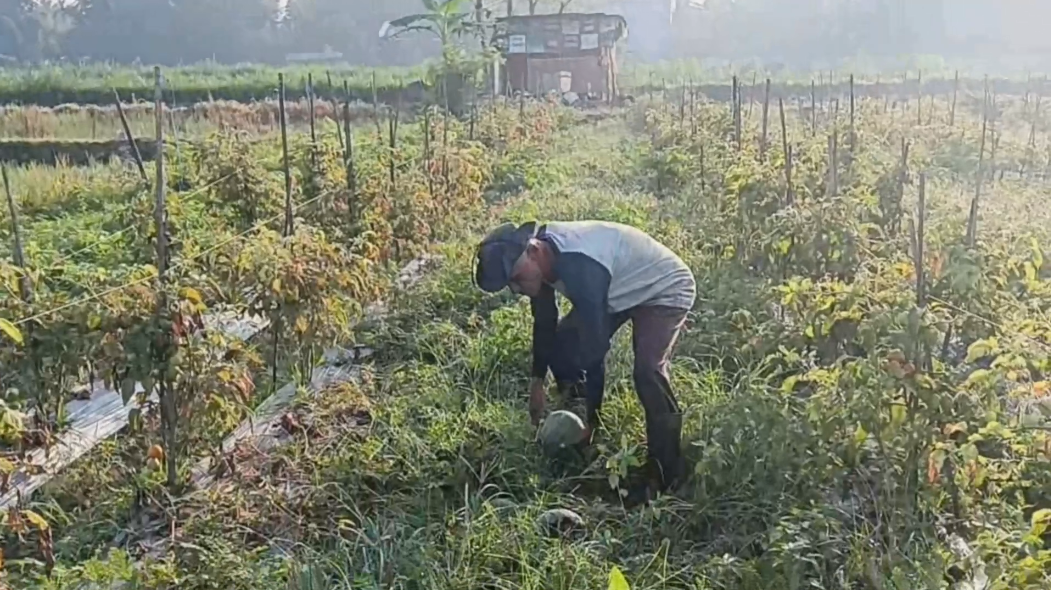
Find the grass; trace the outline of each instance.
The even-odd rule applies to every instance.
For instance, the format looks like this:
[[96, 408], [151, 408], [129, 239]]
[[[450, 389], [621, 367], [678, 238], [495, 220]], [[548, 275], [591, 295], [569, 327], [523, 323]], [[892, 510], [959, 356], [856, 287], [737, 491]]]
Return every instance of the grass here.
[[[1001, 99], [995, 169], [987, 168], [974, 248], [962, 240], [977, 170], [980, 121], [973, 108], [963, 108], [951, 129], [943, 101], [928, 125], [868, 99], [858, 107], [858, 145], [850, 151], [845, 114], [823, 109], [813, 138], [808, 113], [791, 110], [786, 122], [794, 150], [793, 203], [787, 202], [779, 131], [765, 160], [758, 156], [759, 114], [746, 118], [740, 153], [730, 140], [733, 126], [725, 105], [647, 102], [603, 120], [558, 129], [543, 145], [520, 150], [495, 164], [485, 207], [458, 216], [438, 247], [445, 263], [415, 288], [394, 298], [392, 316], [354, 337], [378, 350], [360, 383], [300, 397], [287, 420], [287, 445], [261, 452], [245, 447], [233, 455], [236, 471], [211, 488], [171, 497], [162, 487], [163, 473], [142, 468], [143, 451], [156, 437], [154, 424], [101, 448], [50, 485], [31, 505], [53, 523], [57, 565], [48, 580], [24, 551], [9, 559], [8, 572], [17, 588], [64, 588], [126, 581], [143, 588], [491, 588], [568, 589], [604, 587], [613, 565], [638, 589], [943, 588], [983, 574], [997, 588], [1047, 588], [1047, 487], [1051, 474], [1046, 417], [1021, 409], [1046, 397], [1051, 360], [1051, 267], [1048, 263], [1047, 179], [1030, 163], [1029, 122], [1019, 99]], [[608, 477], [644, 455], [643, 416], [632, 392], [629, 331], [619, 333], [610, 356], [603, 426], [593, 447], [552, 460], [540, 454], [525, 406], [531, 326], [527, 303], [508, 294], [485, 295], [472, 285], [473, 244], [498, 220], [610, 219], [638, 225], [679, 252], [698, 278], [698, 300], [672, 367], [675, 392], [686, 413], [684, 440], [693, 475], [681, 490], [637, 511], [624, 510]], [[926, 174], [928, 306], [917, 312], [913, 237], [919, 172]], [[574, 537], [551, 538], [535, 526], [538, 515], [553, 507], [574, 509], [587, 523]], [[839, 129], [840, 190], [829, 194], [827, 138]], [[897, 194], [901, 139], [911, 142], [905, 193]], [[971, 558], [953, 552], [956, 537], [975, 552]], [[574, 407], [556, 396], [550, 405]]]

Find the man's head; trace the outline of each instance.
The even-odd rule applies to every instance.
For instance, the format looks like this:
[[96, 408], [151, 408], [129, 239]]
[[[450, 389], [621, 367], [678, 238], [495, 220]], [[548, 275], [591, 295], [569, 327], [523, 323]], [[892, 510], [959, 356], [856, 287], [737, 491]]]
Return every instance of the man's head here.
[[475, 278], [476, 283], [485, 291], [495, 293], [508, 286], [514, 292], [534, 297], [540, 293], [546, 275], [550, 274], [550, 260], [548, 251], [543, 242], [535, 238], [536, 224], [531, 222], [518, 227], [511, 223], [504, 224], [489, 233], [478, 248]]

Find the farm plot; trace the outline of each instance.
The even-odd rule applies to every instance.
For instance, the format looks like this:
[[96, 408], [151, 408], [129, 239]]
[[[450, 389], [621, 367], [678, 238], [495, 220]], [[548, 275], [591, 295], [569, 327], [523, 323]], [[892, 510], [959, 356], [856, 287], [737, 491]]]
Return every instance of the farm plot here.
[[[96, 450], [42, 490], [8, 539], [6, 576], [17, 588], [131, 585], [152, 588], [605, 588], [616, 566], [635, 588], [1043, 588], [1048, 585], [1051, 446], [1046, 406], [1051, 366], [1051, 276], [1045, 107], [1034, 97], [998, 95], [902, 112], [880, 98], [849, 97], [811, 109], [783, 108], [776, 93], [754, 106], [710, 103], [689, 92], [651, 99], [605, 119], [567, 127], [567, 111], [534, 105], [494, 111], [486, 140], [491, 207], [446, 208], [441, 267], [387, 304], [391, 314], [353, 334], [375, 353], [356, 379], [299, 396], [278, 420], [281, 444], [216, 450], [208, 487], [170, 492], [155, 448], [163, 432], [150, 414], [140, 428]], [[624, 510], [619, 487], [643, 457], [643, 418], [632, 390], [629, 334], [618, 334], [609, 360], [603, 425], [592, 446], [554, 461], [540, 453], [525, 405], [531, 325], [528, 304], [507, 294], [486, 296], [472, 285], [474, 244], [497, 221], [603, 219], [635, 225], [655, 235], [683, 257], [697, 276], [699, 296], [672, 367], [677, 395], [686, 412], [684, 440], [693, 475], [681, 489], [642, 509]], [[203, 270], [188, 286], [210, 302], [221, 292], [205, 287], [204, 277], [243, 289], [273, 283], [274, 273], [238, 282], [244, 260], [288, 259], [281, 244], [258, 238]], [[217, 449], [233, 423], [194, 406], [179, 448]], [[537, 523], [550, 509], [571, 509], [582, 522], [553, 537]], [[423, 249], [392, 231], [371, 244], [405, 260]], [[363, 186], [390, 187], [390, 169], [378, 145]], [[292, 251], [327, 269], [320, 251], [295, 241]], [[309, 348], [281, 348], [287, 366], [309, 357]], [[406, 233], [413, 226], [394, 204], [384, 212]], [[297, 226], [332, 228], [323, 216], [297, 219]], [[433, 195], [425, 175], [410, 190]], [[315, 304], [314, 322], [334, 309]], [[573, 405], [554, 396], [552, 409]], [[269, 340], [254, 353], [268, 358]], [[50, 527], [35, 531], [36, 514]], [[417, 219], [444, 219], [429, 210]], [[176, 382], [205, 392], [194, 380]], [[281, 342], [300, 338], [288, 329]]]
[[[4, 171], [8, 195], [3, 235], [4, 247], [0, 389], [5, 390], [3, 493], [22, 501], [59, 467], [102, 437], [130, 424], [130, 440], [157, 441], [157, 419], [165, 422], [163, 444], [139, 455], [140, 461], [164, 455], [169, 482], [179, 483], [188, 460], [204, 459], [267, 393], [313, 368], [327, 346], [348, 341], [355, 318], [388, 289], [391, 268], [424, 253], [430, 243], [448, 236], [483, 208], [482, 192], [493, 179], [502, 180], [501, 162], [540, 149], [547, 134], [570, 120], [542, 105], [523, 108], [492, 103], [469, 122], [428, 113], [418, 121], [391, 119], [384, 135], [360, 131], [341, 134], [291, 134], [284, 172], [279, 142], [267, 144], [242, 132], [222, 132], [181, 153], [167, 153], [164, 178], [166, 255], [158, 258], [155, 225], [158, 192], [130, 165], [52, 168], [35, 166]], [[229, 334], [209, 312], [222, 310], [262, 318], [265, 322], [248, 333]], [[42, 543], [52, 535], [31, 510], [11, 508], [12, 535], [23, 536], [19, 522], [29, 522]], [[95, 384], [96, 378], [111, 390], [94, 396]], [[116, 411], [96, 412], [101, 401], [109, 409], [116, 394]], [[8, 560], [20, 554], [8, 546]]]

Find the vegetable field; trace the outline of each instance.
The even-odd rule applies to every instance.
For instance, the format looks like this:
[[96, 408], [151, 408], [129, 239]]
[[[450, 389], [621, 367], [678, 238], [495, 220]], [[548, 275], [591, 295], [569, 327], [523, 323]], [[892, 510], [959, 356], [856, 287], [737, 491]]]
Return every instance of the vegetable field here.
[[[431, 105], [400, 109], [333, 98], [324, 111], [285, 104], [229, 106], [278, 114], [264, 124], [179, 126], [155, 107], [131, 113], [140, 143], [173, 133], [140, 168], [132, 154], [88, 163], [8, 165], [0, 237], [1, 492], [13, 497], [3, 522], [1, 583], [13, 588], [496, 589], [1043, 588], [1051, 582], [1051, 223], [1051, 133], [1041, 83], [943, 85], [935, 92], [852, 91], [849, 75], [843, 84], [795, 93], [775, 84], [727, 81], [725, 97], [687, 81], [637, 92], [633, 104], [571, 109], [546, 100], [485, 98], [459, 118]], [[591, 446], [550, 459], [541, 451], [526, 408], [531, 322], [528, 302], [507, 293], [489, 296], [473, 285], [474, 245], [499, 221], [601, 219], [633, 224], [671, 246], [695, 271], [699, 296], [672, 364], [691, 476], [679, 491], [631, 512], [621, 505], [621, 485], [645, 458], [643, 414], [632, 390], [629, 330], [619, 333], [609, 359], [603, 424]], [[81, 409], [108, 398], [113, 432], [61, 469], [53, 468], [74, 433], [88, 433]], [[574, 408], [552, 391], [551, 410]]]

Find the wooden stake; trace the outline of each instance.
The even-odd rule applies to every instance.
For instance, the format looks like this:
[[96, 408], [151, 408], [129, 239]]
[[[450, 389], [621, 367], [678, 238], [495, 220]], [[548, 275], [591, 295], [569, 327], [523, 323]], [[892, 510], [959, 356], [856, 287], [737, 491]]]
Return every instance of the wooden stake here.
[[984, 168], [984, 157], [988, 123], [988, 81], [986, 81], [986, 95], [983, 104], [983, 115], [982, 136], [980, 142], [979, 158], [975, 192], [970, 208], [966, 236], [966, 243], [969, 248], [974, 248], [976, 241], [976, 231], [978, 211], [981, 194], [982, 185], [985, 173]]
[[424, 108], [423, 130], [424, 142], [424, 156], [425, 168], [428, 181], [428, 186], [429, 194], [434, 197], [434, 181], [430, 166], [432, 157], [431, 138], [431, 110], [429, 105]]
[[396, 190], [396, 177], [395, 154], [397, 143], [398, 112], [391, 108], [388, 117], [389, 141], [389, 175], [391, 190]]
[[762, 115], [762, 132], [760, 144], [760, 158], [765, 161], [766, 153], [768, 145], [768, 121], [770, 101], [771, 85], [771, 79], [767, 77], [765, 85], [765, 92]]
[[308, 72], [307, 83], [307, 98], [309, 113], [309, 119], [311, 139], [311, 156], [312, 170], [316, 172], [318, 170], [317, 161], [317, 138], [316, 131], [315, 108], [314, 90], [312, 74]]
[[917, 113], [917, 124], [918, 126], [922, 125], [922, 101], [923, 97], [922, 82], [922, 72], [918, 72], [918, 90]]
[[916, 280], [917, 306], [922, 309], [926, 306], [925, 261], [924, 249], [925, 247], [925, 224], [926, 210], [925, 206], [926, 188], [926, 173], [921, 173], [919, 177], [919, 187], [917, 211], [917, 223], [916, 256], [915, 260], [916, 272]]
[[290, 166], [287, 133], [286, 98], [286, 87], [283, 73], [279, 73], [279, 118], [281, 133], [282, 151], [285, 186], [285, 210], [284, 223], [282, 231], [283, 235], [287, 237], [294, 233], [294, 220], [292, 204], [292, 180]]
[[753, 78], [749, 94], [749, 107], [747, 116], [749, 120], [751, 120], [754, 108], [755, 101], [755, 91], [757, 83], [757, 72], [753, 71]]
[[787, 129], [783, 98], [779, 96], [779, 110], [782, 134], [783, 151], [785, 156], [786, 192], [786, 204], [791, 205], [794, 199], [792, 185], [792, 150], [787, 137]]
[[837, 148], [837, 130], [834, 128], [827, 141], [828, 145], [828, 165], [827, 194], [829, 198], [835, 197], [837, 193], [837, 160], [836, 156]]
[[[157, 308], [158, 320], [162, 322], [168, 306], [166, 290], [169, 261], [167, 216], [166, 207], [166, 185], [164, 163], [165, 146], [164, 141], [164, 112], [162, 75], [159, 67], [154, 67], [155, 87], [155, 126], [156, 130], [155, 187], [155, 201], [154, 220], [157, 238], [156, 247], [156, 266], [158, 270], [158, 304]], [[177, 461], [178, 455], [176, 431], [178, 419], [173, 391], [169, 390], [168, 379], [162, 375], [158, 382], [158, 397], [161, 405], [162, 417], [162, 433], [164, 442], [167, 468], [167, 485], [173, 491], [177, 485]], [[162, 349], [155, 351], [167, 360], [170, 354], [170, 341], [166, 338]]]
[[741, 139], [742, 131], [741, 120], [740, 86], [738, 77], [734, 74], [732, 84], [732, 109], [734, 129], [734, 134], [735, 150], [740, 151], [742, 146]]
[[949, 126], [954, 127], [955, 123], [959, 84], [959, 71], [957, 70], [955, 74], [953, 95], [950, 113]]
[[126, 140], [128, 143], [144, 184], [149, 182], [145, 169], [142, 158], [124, 112], [119, 94], [115, 88], [114, 91], [115, 103], [122, 125]]
[[373, 71], [371, 77], [371, 86], [373, 105], [373, 116], [377, 131], [377, 141], [382, 143], [382, 128], [380, 120], [380, 113], [378, 97], [378, 93], [375, 70]]
[[345, 138], [344, 159], [347, 180], [348, 194], [348, 214], [352, 225], [357, 221], [355, 209], [356, 201], [356, 173], [354, 159], [354, 144], [350, 126], [350, 108], [349, 104], [350, 96], [349, 89], [345, 80], [344, 82], [343, 125]]
[[[24, 245], [17, 207], [11, 190], [6, 166], [0, 164], [0, 170], [6, 195], [12, 228], [13, 240], [13, 261], [16, 266], [25, 271], [27, 266], [24, 250]], [[22, 300], [28, 303], [32, 301], [33, 295], [33, 287], [28, 272], [23, 272], [19, 281]]]
[[851, 74], [849, 83], [850, 85], [850, 151], [853, 155], [856, 145], [856, 116], [855, 79], [853, 74]]
[[812, 109], [811, 118], [811, 125], [812, 137], [816, 137], [817, 125], [817, 114], [816, 91], [816, 84], [812, 79], [811, 86], [811, 105]]

